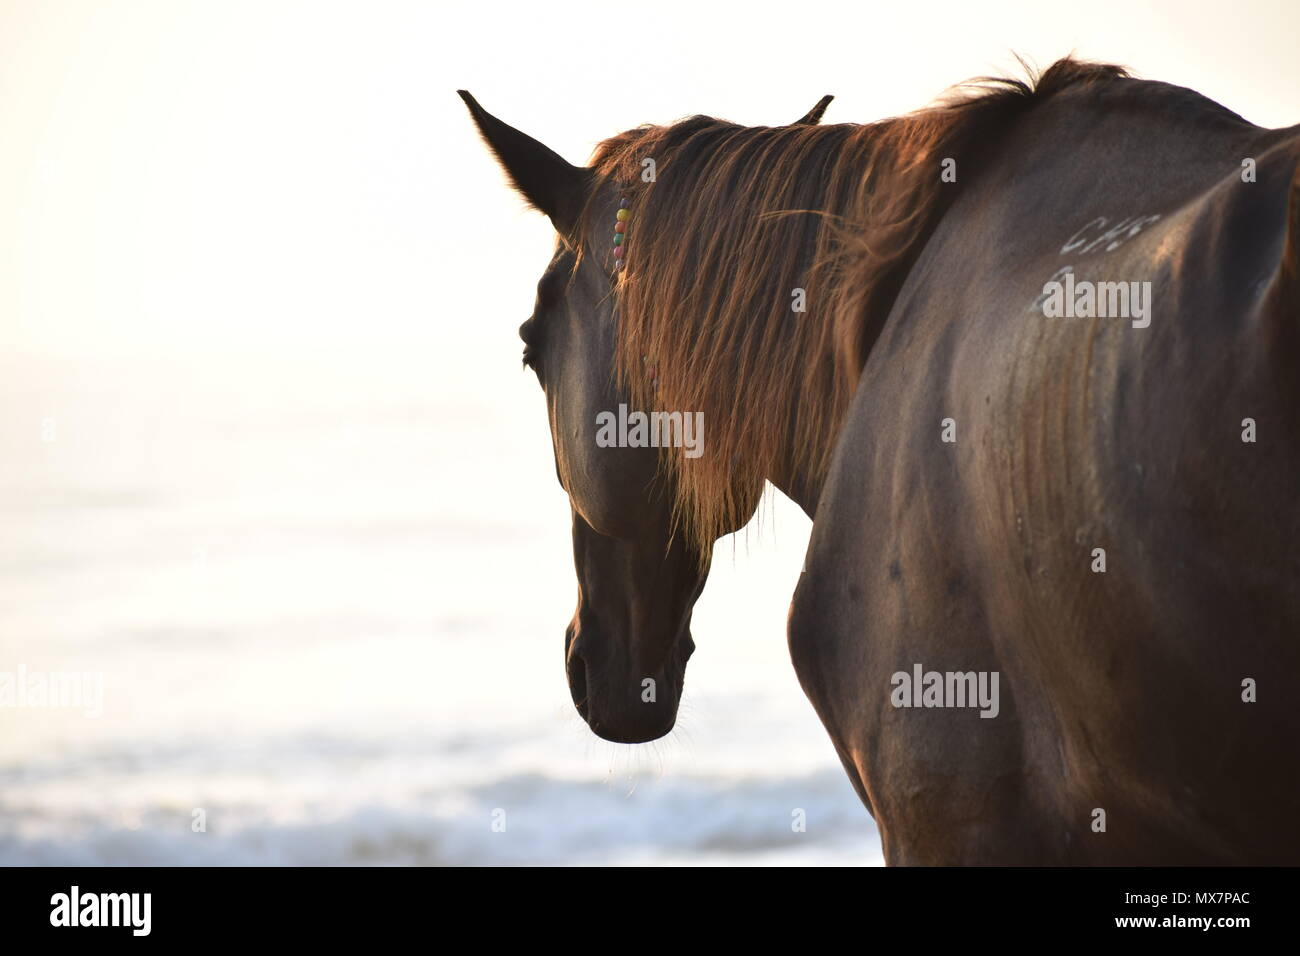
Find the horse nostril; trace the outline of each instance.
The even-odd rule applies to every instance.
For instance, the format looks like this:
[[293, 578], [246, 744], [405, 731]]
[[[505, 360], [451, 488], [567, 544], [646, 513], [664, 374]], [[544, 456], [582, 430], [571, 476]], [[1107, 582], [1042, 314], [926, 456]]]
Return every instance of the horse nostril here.
[[588, 719], [590, 709], [588, 697], [586, 667], [584, 659], [576, 654], [572, 654], [568, 657], [566, 669], [572, 697], [574, 704], [580, 715], [584, 720]]

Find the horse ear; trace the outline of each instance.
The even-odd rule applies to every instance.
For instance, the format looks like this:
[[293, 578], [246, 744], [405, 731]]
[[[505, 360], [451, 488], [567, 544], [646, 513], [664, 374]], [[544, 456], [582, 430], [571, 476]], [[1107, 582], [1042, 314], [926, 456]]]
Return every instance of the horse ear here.
[[828, 106], [833, 99], [833, 95], [828, 94], [822, 97], [814, 107], [806, 114], [792, 125], [816, 125], [820, 122], [825, 111]]
[[458, 90], [485, 142], [518, 192], [534, 207], [549, 216], [561, 236], [572, 239], [579, 223], [586, 193], [587, 169], [570, 164], [556, 153], [541, 143], [498, 119], [485, 111], [467, 90]]

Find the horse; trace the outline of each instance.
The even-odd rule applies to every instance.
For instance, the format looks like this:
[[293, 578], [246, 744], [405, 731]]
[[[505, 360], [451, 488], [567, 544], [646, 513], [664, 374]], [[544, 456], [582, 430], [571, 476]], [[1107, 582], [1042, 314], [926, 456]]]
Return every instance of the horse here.
[[[461, 95], [482, 138], [519, 194], [554, 223], [557, 243], [519, 337], [545, 395], [558, 479], [570, 498], [578, 603], [563, 643], [574, 706], [596, 735], [620, 743], [648, 742], [672, 730], [693, 645], [690, 623], [716, 540], [748, 522], [768, 481], [813, 518], [805, 565], [794, 590], [786, 630], [794, 670], [879, 833], [888, 865], [1297, 864], [1300, 856], [1300, 551], [1300, 374], [1300, 128], [1262, 129], [1191, 89], [1136, 78], [1122, 67], [1065, 59], [1036, 75], [971, 81], [915, 113], [866, 124], [821, 124], [828, 97], [791, 125], [747, 127], [702, 115], [616, 134], [579, 167]], [[671, 414], [698, 415], [706, 428], [694, 457], [675, 438]], [[669, 440], [646, 441], [646, 416], [657, 413]]]

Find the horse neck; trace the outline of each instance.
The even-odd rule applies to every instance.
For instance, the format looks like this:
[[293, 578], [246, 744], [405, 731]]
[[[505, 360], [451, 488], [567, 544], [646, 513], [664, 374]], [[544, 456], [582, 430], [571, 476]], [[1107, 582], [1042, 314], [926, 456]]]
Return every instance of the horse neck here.
[[[694, 461], [668, 455], [680, 512], [702, 547], [749, 518], [766, 478], [810, 512], [815, 510], [835, 443], [865, 363], [907, 276], [956, 192], [940, 182], [940, 159], [961, 155], [979, 116], [970, 111], [922, 114], [861, 127], [843, 125], [815, 131], [695, 124], [688, 146], [663, 145], [665, 167], [686, 171], [629, 197], [633, 212], [627, 280], [621, 286], [616, 366], [634, 404], [699, 411], [709, 424], [709, 453]], [[807, 307], [800, 315], [790, 297], [805, 290]], [[657, 149], [653, 141], [635, 149]]]
[[815, 513], [825, 476], [825, 470], [807, 467], [807, 460], [796, 453], [800, 443], [793, 437], [788, 444], [791, 453], [778, 463], [766, 480], [798, 505], [811, 518]]
[[[834, 412], [815, 435], [792, 428], [766, 479], [812, 516], [816, 509], [835, 444], [864, 367], [884, 327], [901, 288], [949, 206], [950, 199], [932, 190], [913, 168], [894, 168], [888, 160], [879, 167], [869, 168], [870, 192], [889, 197], [879, 221], [862, 221], [846, 238], [850, 251], [843, 267], [838, 269], [822, 295], [826, 303], [814, 318], [825, 325], [820, 332], [821, 352], [816, 368], [823, 378], [816, 384], [807, 381], [803, 388], [825, 387]], [[862, 216], [863, 200], [858, 195], [853, 208], [826, 210], [849, 221]], [[812, 247], [805, 250], [808, 261], [815, 259]], [[908, 209], [911, 196], [916, 196], [916, 206]]]

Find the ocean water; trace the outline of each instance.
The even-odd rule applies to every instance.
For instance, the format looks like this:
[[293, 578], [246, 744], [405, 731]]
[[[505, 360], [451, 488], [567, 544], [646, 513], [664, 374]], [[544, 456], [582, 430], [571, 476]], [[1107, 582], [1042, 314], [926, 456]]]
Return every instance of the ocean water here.
[[809, 531], [807, 518], [774, 493], [751, 528], [721, 544], [693, 625], [696, 641], [677, 730], [666, 739], [638, 747], [610, 745], [591, 734], [572, 708], [563, 671], [563, 632], [575, 600], [566, 500], [555, 479], [540, 394], [530, 376], [510, 369], [487, 391], [453, 360], [377, 349], [372, 353], [192, 358], [5, 359], [0, 376], [0, 675], [93, 675], [103, 699], [58, 707], [0, 706], [0, 864], [508, 865], [513, 864], [879, 864], [879, 839], [792, 673], [783, 625]]

